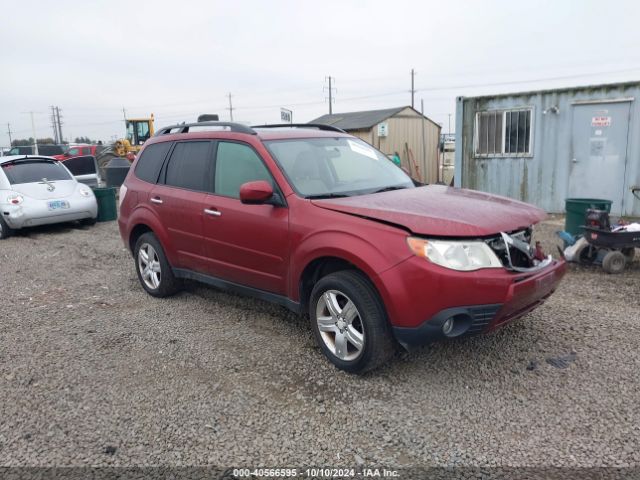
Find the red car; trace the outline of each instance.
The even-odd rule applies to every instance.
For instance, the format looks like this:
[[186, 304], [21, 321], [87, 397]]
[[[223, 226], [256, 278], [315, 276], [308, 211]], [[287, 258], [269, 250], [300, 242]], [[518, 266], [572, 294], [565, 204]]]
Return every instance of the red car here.
[[63, 161], [70, 158], [80, 156], [86, 156], [90, 155], [95, 157], [99, 146], [97, 145], [77, 145], [75, 146], [70, 146], [63, 154], [57, 155], [53, 155], [55, 159]]
[[318, 125], [248, 127], [240, 124], [217, 122], [166, 127], [146, 143], [121, 188], [119, 227], [124, 242], [132, 252], [141, 286], [152, 296], [164, 297], [178, 292], [182, 278], [196, 280], [224, 289], [278, 303], [310, 317], [311, 328], [322, 350], [337, 367], [354, 373], [371, 369], [386, 361], [399, 343], [405, 347], [453, 337], [488, 332], [534, 309], [554, 292], [566, 270], [565, 261], [542, 257], [531, 245], [532, 225], [544, 218], [544, 211], [524, 203], [482, 193], [437, 185], [417, 186], [404, 172], [368, 144], [333, 127]]

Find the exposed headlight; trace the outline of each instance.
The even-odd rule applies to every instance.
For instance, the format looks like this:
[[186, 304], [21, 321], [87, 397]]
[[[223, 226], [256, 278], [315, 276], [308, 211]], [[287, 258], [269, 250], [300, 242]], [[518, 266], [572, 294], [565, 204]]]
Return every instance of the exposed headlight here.
[[407, 242], [412, 252], [416, 255], [443, 267], [460, 271], [471, 271], [486, 268], [504, 268], [499, 259], [487, 244], [481, 241], [459, 241], [431, 240], [415, 237], [408, 237]]
[[85, 187], [80, 187], [79, 190], [80, 195], [85, 197], [89, 197], [91, 193], [90, 189], [89, 189]]
[[17, 194], [13, 194], [8, 197], [7, 198], [7, 203], [11, 204], [12, 205], [18, 205], [22, 203], [24, 199], [22, 195]]

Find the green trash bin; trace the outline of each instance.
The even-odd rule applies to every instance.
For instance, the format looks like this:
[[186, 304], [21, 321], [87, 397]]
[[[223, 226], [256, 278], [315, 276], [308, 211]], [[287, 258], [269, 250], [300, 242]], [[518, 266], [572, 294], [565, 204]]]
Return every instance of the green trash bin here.
[[569, 198], [565, 200], [566, 217], [565, 220], [565, 231], [566, 231], [575, 236], [583, 233], [583, 229], [579, 228], [586, 223], [585, 222], [586, 211], [589, 209], [596, 209], [610, 212], [612, 203], [612, 201], [603, 199], [579, 198]]
[[112, 221], [117, 219], [116, 194], [116, 188], [112, 187], [108, 187], [104, 188], [92, 188], [97, 201], [98, 211], [97, 221], [100, 222]]

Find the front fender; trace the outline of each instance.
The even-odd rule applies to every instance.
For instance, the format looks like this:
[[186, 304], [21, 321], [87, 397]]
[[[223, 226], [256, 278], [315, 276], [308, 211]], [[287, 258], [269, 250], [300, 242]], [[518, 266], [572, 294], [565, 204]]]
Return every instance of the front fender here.
[[326, 230], [311, 234], [300, 241], [300, 246], [291, 256], [291, 270], [289, 290], [289, 297], [296, 301], [300, 301], [300, 294], [299, 287], [302, 275], [306, 267], [313, 261], [323, 257], [334, 257], [342, 259], [352, 264], [365, 273], [378, 289], [379, 275], [410, 256], [404, 240], [406, 236], [394, 229], [385, 228], [386, 232], [377, 231], [375, 236], [370, 237], [376, 239], [375, 243], [360, 235], [336, 229]]

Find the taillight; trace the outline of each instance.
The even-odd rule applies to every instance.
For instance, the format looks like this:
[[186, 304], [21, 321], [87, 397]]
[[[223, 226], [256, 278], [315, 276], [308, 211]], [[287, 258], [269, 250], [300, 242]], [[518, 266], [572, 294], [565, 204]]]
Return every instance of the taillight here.
[[8, 197], [7, 200], [8, 203], [14, 205], [18, 205], [22, 203], [24, 199], [23, 198], [22, 196], [18, 194], [15, 194]]
[[118, 204], [119, 209], [120, 209], [123, 203], [125, 196], [127, 192], [127, 188], [124, 184], [120, 187], [119, 196], [119, 206]]

